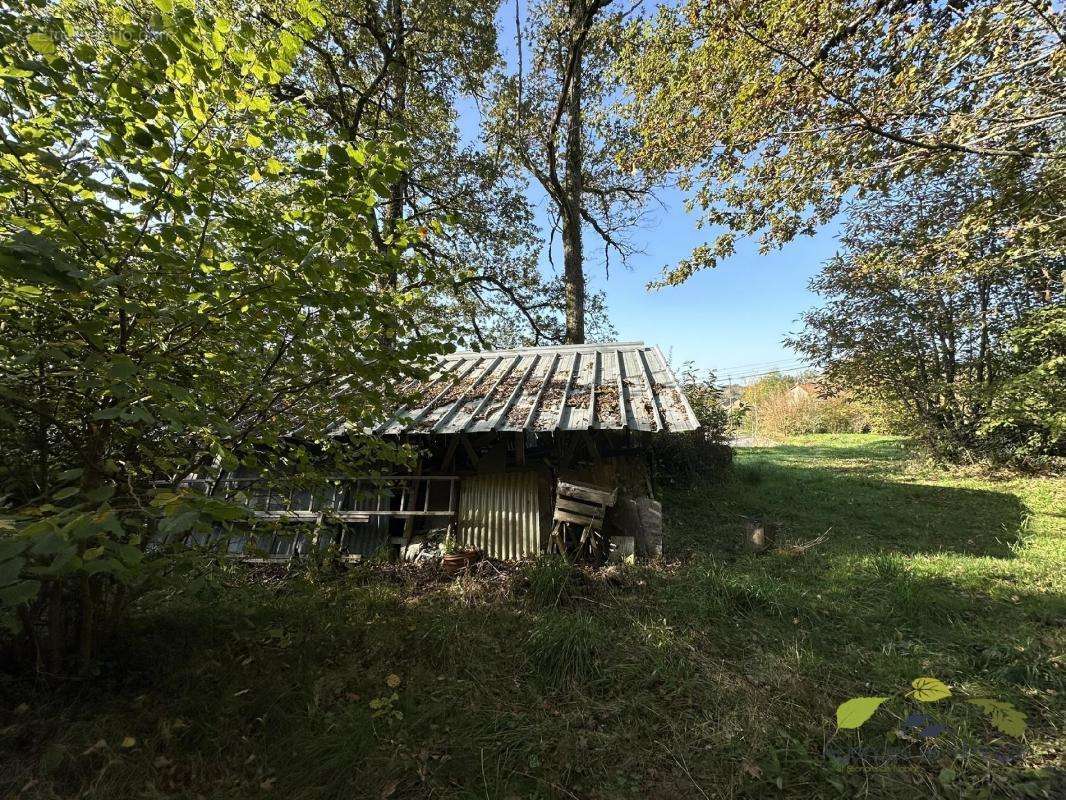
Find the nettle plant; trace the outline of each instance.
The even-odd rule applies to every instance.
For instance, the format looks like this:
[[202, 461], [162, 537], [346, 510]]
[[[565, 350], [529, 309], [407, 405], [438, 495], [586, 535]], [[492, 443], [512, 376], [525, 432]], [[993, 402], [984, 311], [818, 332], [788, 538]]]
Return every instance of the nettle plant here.
[[279, 25], [263, 28], [251, 17], [197, 0], [72, 0], [18, 0], [0, 7], [0, 510], [0, 623], [45, 674], [65, 673], [72, 655], [83, 672], [132, 599], [179, 569], [186, 552], [171, 543], [234, 521], [242, 512], [210, 498], [155, 487], [243, 466], [298, 477], [318, 469], [356, 468], [388, 455], [383, 444], [358, 438], [342, 447], [321, 434], [341, 414], [358, 430], [394, 402], [393, 386], [419, 371], [442, 346], [409, 334], [425, 300], [420, 291], [395, 289], [407, 272], [428, 274], [409, 254], [412, 242], [429, 234], [400, 225], [382, 234], [374, 212], [404, 166], [404, 149], [386, 140], [355, 145], [326, 137], [299, 98], [281, 99], [277, 86], [324, 17], [315, 2], [300, 0]]
[[[836, 711], [837, 728], [842, 730], [857, 729], [867, 722], [884, 703], [897, 699], [916, 701], [923, 704], [936, 702], [955, 697], [950, 687], [938, 679], [931, 677], [920, 677], [913, 680], [910, 689], [890, 696], [876, 696], [852, 698], [840, 704]], [[1026, 715], [1008, 702], [982, 697], [958, 698], [982, 710], [993, 727], [1005, 734], [1015, 738], [1023, 738], [1026, 728]]]

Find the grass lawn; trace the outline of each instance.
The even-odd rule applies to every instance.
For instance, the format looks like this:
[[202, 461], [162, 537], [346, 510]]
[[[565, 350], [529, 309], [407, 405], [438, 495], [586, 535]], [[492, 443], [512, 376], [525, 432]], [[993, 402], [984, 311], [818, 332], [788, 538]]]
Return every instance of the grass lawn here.
[[[202, 595], [157, 597], [140, 608], [93, 681], [50, 689], [11, 679], [0, 685], [0, 796], [115, 798], [567, 798], [1066, 797], [1066, 628], [1066, 482], [1052, 479], [983, 479], [915, 465], [899, 440], [873, 436], [822, 436], [739, 452], [728, 479], [665, 494], [668, 557], [661, 564], [631, 567], [615, 580], [566, 570], [548, 559], [505, 574], [445, 583], [424, 571], [367, 565], [343, 575], [254, 582], [234, 572]], [[744, 514], [780, 522], [780, 549], [756, 558], [738, 548]], [[1028, 716], [1023, 740], [1000, 734], [968, 697], [1009, 702]], [[859, 694], [891, 697], [860, 730], [837, 732], [834, 713], [840, 703]], [[951, 685], [953, 697], [922, 705], [902, 696], [913, 678], [932, 675]], [[825, 541], [800, 554], [790, 547], [829, 531]]]

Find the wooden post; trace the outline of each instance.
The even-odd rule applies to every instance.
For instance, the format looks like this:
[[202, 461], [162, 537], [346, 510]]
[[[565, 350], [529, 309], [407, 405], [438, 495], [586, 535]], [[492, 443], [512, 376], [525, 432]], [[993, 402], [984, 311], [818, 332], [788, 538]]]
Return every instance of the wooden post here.
[[525, 449], [526, 437], [524, 431], [517, 431], [515, 434], [515, 463], [519, 466], [524, 466], [526, 462], [525, 455]]

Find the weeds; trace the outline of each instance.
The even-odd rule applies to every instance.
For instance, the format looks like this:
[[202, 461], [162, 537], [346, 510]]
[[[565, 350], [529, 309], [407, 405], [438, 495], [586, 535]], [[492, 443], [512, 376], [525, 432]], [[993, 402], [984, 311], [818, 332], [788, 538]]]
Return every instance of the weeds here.
[[520, 571], [521, 583], [530, 602], [536, 607], [554, 607], [566, 602], [572, 598], [575, 592], [574, 567], [567, 559], [559, 555], [545, 554], [524, 563]]
[[[410, 565], [368, 564], [308, 578], [228, 567], [207, 591], [148, 598], [100, 665], [100, 684], [43, 688], [16, 676], [0, 680], [0, 796], [42, 800], [142, 797], [285, 798], [593, 798], [692, 797], [735, 798], [883, 798], [1004, 796], [1022, 786], [1034, 798], [1056, 796], [1037, 770], [1062, 770], [1063, 672], [1066, 553], [1061, 482], [1031, 478], [998, 483], [908, 468], [898, 442], [870, 437], [812, 437], [803, 443], [739, 452], [735, 478], [665, 496], [667, 559], [623, 570], [616, 585], [551, 558], [536, 559], [498, 576], [491, 567], [455, 582]], [[822, 750], [835, 733], [833, 709], [848, 696], [892, 694], [918, 675], [932, 674], [979, 695], [1007, 699], [1029, 715], [1026, 754], [1012, 766], [983, 760], [877, 764], [835, 763]], [[801, 555], [739, 555], [742, 516], [780, 519], [792, 541], [807, 542], [833, 527], [832, 535]], [[966, 734], [984, 738], [987, 726], [976, 716], [959, 721]], [[894, 735], [898, 720], [886, 720], [871, 747]]]
[[610, 648], [610, 639], [600, 621], [590, 616], [574, 613], [550, 612], [533, 625], [526, 644], [526, 651], [531, 670], [544, 687], [556, 689], [592, 688], [604, 675], [604, 660]]

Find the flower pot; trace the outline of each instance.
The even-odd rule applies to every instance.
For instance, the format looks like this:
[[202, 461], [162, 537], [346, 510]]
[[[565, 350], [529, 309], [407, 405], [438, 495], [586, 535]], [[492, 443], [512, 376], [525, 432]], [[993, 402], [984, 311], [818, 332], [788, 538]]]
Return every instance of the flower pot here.
[[445, 574], [451, 576], [455, 576], [460, 572], [467, 569], [481, 558], [480, 552], [475, 549], [468, 549], [446, 554], [442, 560], [442, 568]]

